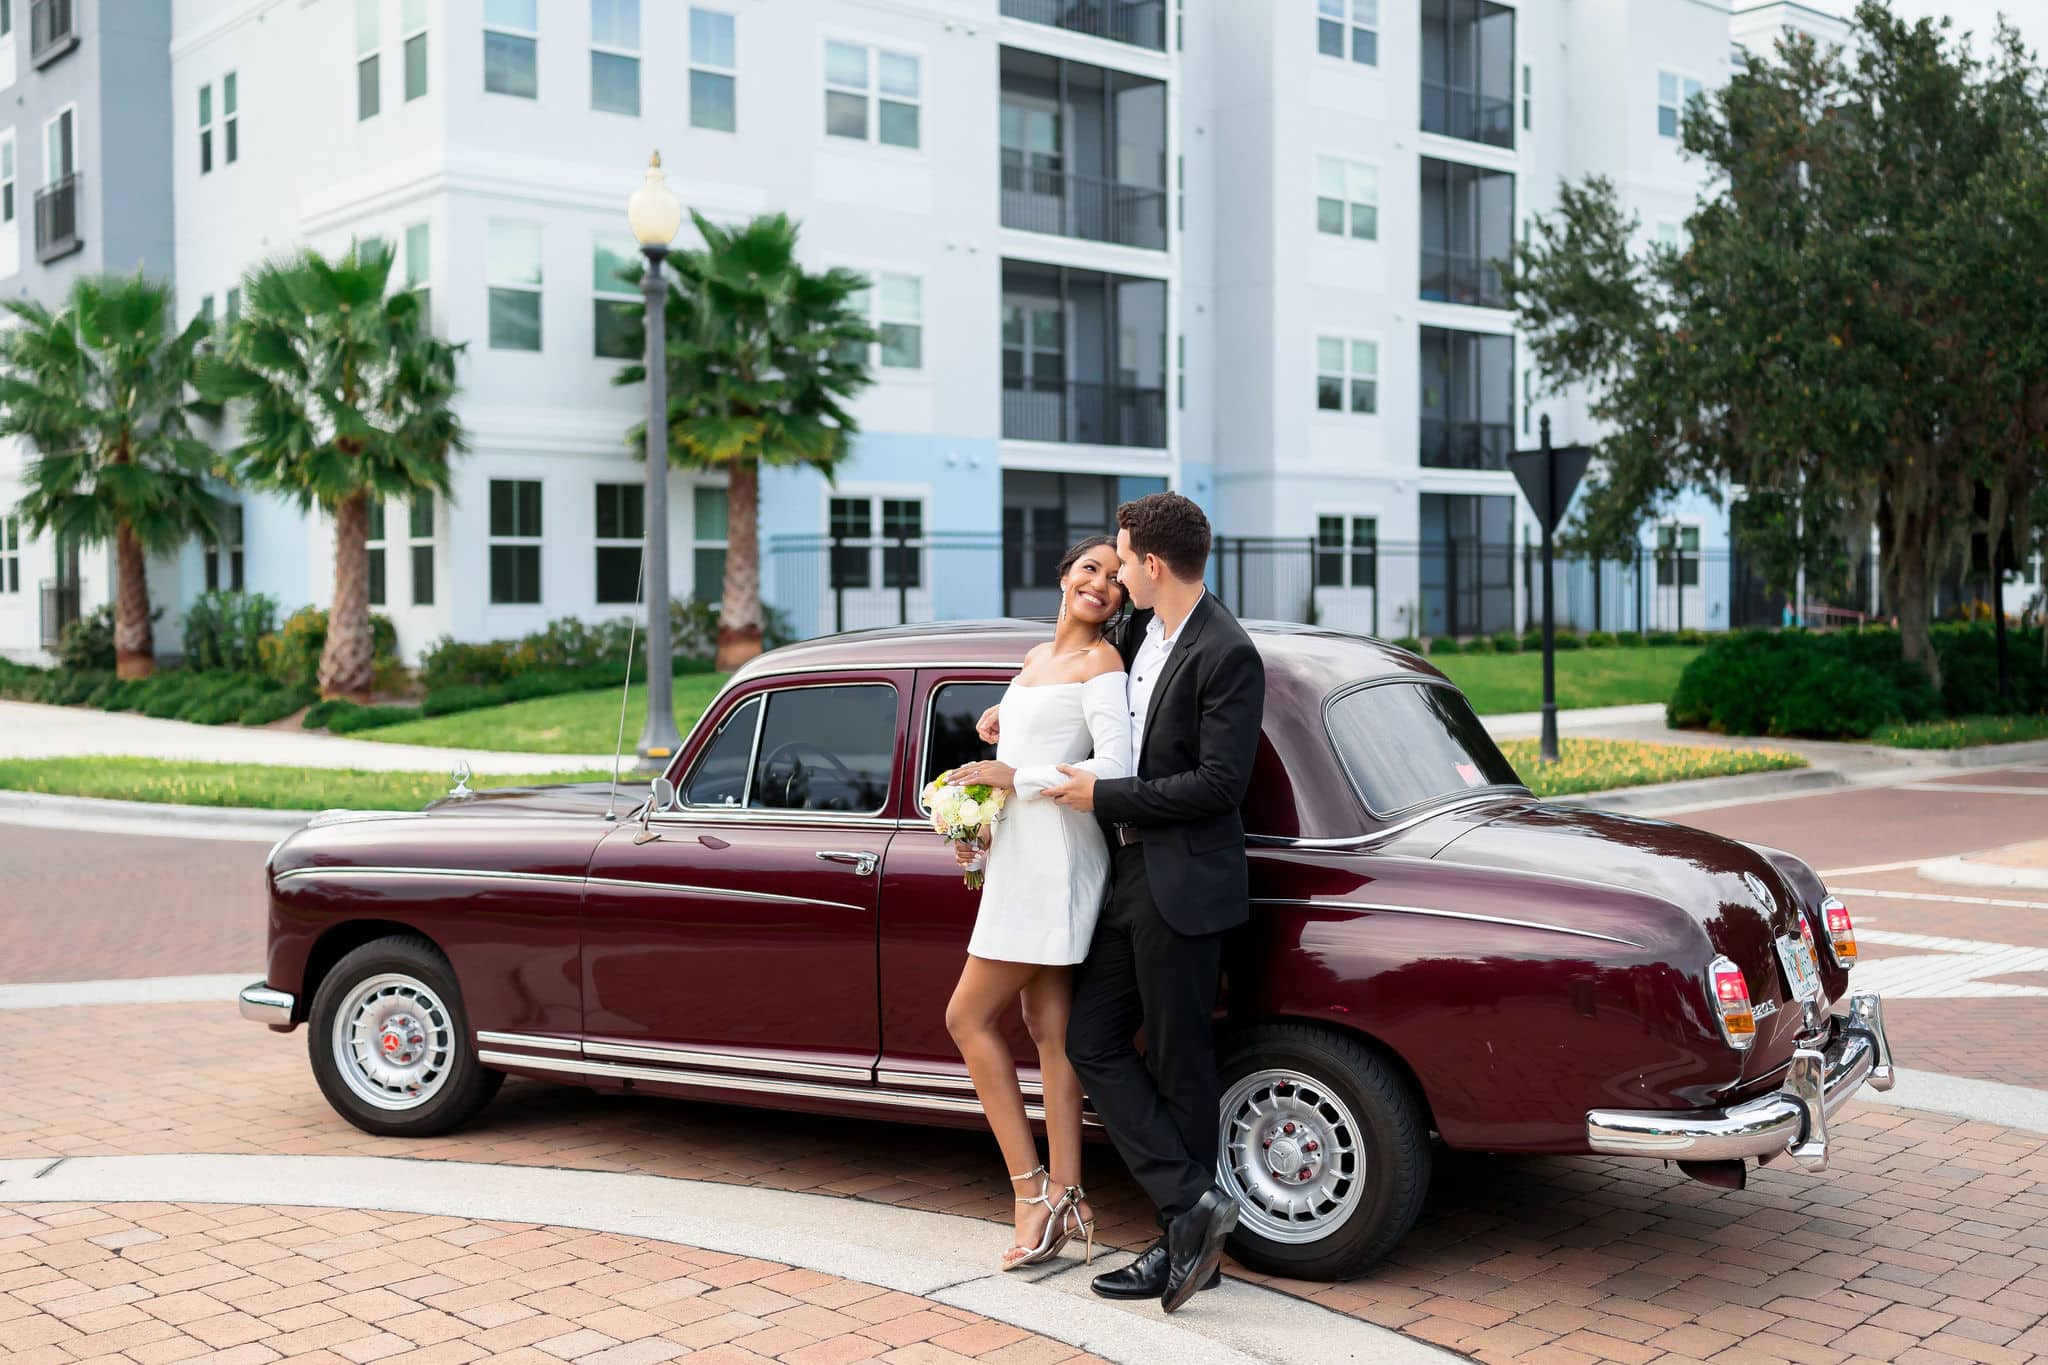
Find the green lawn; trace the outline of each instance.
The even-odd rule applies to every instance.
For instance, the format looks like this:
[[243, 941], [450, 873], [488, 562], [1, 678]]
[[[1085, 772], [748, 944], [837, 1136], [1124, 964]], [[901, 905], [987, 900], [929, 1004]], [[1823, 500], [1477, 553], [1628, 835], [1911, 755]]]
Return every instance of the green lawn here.
[[[316, 811], [330, 808], [412, 810], [448, 793], [451, 779], [441, 773], [379, 772], [95, 756], [0, 760], [0, 789], [53, 794], [190, 805]], [[609, 771], [528, 775], [474, 775], [471, 788], [535, 785], [610, 779]]]
[[[1612, 647], [1556, 652], [1557, 704], [1564, 709], [1669, 701], [1684, 667], [1702, 651], [1695, 646], [1661, 646], [1636, 648]], [[1512, 654], [1431, 656], [1429, 660], [1459, 685], [1481, 715], [1535, 711], [1542, 705], [1541, 651]]]
[[1884, 726], [1872, 734], [1871, 741], [1877, 745], [1911, 749], [1957, 749], [1988, 745], [2048, 739], [2048, 715], [2021, 715], [1985, 716], [1981, 715]]
[[[516, 752], [567, 754], [610, 754], [618, 738], [620, 694], [616, 687], [527, 700], [356, 732], [352, 737], [375, 741]], [[725, 681], [726, 674], [687, 674], [675, 680], [673, 705], [679, 729], [685, 735]], [[646, 687], [636, 683], [629, 694], [624, 743], [631, 747], [641, 733], [646, 713]]]
[[1538, 763], [1539, 741], [1534, 739], [1501, 741], [1500, 748], [1535, 795], [1546, 797], [1685, 780], [1809, 766], [1804, 758], [1779, 751], [1591, 739], [1560, 738], [1558, 763], [1550, 766]]

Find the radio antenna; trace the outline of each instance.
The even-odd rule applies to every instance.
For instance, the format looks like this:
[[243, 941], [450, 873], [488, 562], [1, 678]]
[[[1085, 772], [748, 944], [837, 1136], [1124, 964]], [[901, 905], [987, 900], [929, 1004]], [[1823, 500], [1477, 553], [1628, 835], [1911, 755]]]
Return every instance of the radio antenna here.
[[610, 792], [605, 820], [616, 823], [616, 800], [618, 789], [623, 746], [623, 736], [629, 697], [636, 630], [645, 598], [646, 556], [645, 542], [643, 538], [635, 600], [635, 612], [629, 622], [629, 636], [625, 673], [622, 689]]

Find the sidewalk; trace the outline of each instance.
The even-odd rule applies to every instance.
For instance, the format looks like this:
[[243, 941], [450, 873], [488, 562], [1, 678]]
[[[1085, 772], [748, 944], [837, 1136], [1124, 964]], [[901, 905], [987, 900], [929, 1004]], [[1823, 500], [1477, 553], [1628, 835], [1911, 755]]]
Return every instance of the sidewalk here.
[[137, 755], [159, 759], [382, 771], [448, 771], [460, 760], [479, 773], [547, 773], [610, 768], [613, 756], [512, 753], [375, 742], [300, 730], [209, 726], [124, 713], [16, 702], [0, 702], [0, 758]]

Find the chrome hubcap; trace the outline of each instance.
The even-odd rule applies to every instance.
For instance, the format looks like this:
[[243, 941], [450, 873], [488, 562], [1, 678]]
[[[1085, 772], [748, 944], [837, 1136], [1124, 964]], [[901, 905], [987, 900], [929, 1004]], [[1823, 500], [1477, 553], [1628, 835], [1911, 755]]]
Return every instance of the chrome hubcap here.
[[1327, 1087], [1302, 1072], [1263, 1069], [1242, 1079], [1221, 1099], [1220, 1181], [1240, 1205], [1240, 1224], [1271, 1241], [1299, 1244], [1321, 1239], [1352, 1214], [1362, 1197], [1365, 1162], [1362, 1131], [1346, 1105]]
[[454, 1059], [453, 1022], [447, 1009], [424, 983], [405, 974], [389, 973], [366, 979], [351, 992], [336, 1015], [331, 1046], [337, 1070], [352, 1092], [369, 1104], [388, 1111], [415, 1108], [433, 1097], [444, 1083]]

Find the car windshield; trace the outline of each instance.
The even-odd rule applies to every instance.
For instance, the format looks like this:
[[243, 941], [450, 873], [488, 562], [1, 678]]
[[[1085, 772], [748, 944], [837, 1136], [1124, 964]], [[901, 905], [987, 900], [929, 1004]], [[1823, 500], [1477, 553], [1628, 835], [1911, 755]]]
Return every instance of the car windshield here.
[[1433, 800], [1491, 786], [1521, 786], [1520, 780], [1457, 688], [1444, 684], [1398, 682], [1356, 688], [1337, 697], [1326, 709], [1328, 733], [1353, 784], [1371, 812], [1382, 818]]

